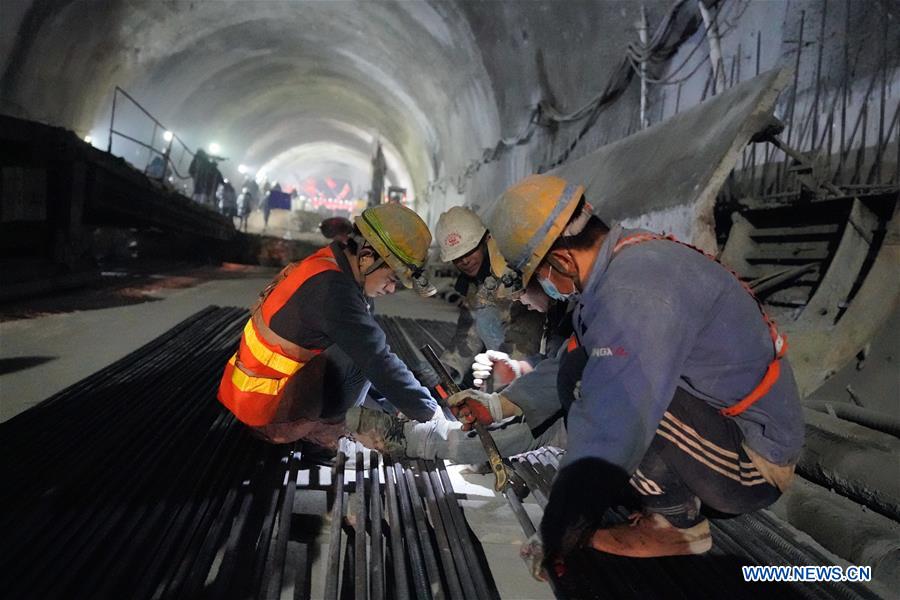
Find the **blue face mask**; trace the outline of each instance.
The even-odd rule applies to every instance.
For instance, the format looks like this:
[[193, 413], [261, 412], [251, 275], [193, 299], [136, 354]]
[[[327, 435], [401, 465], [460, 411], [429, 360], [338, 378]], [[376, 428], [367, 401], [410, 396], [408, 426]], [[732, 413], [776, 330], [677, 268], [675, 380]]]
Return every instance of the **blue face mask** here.
[[565, 294], [561, 293], [552, 281], [547, 279], [537, 278], [538, 282], [546, 294], [552, 299], [559, 301], [568, 301], [568, 299], [574, 295], [573, 293]]

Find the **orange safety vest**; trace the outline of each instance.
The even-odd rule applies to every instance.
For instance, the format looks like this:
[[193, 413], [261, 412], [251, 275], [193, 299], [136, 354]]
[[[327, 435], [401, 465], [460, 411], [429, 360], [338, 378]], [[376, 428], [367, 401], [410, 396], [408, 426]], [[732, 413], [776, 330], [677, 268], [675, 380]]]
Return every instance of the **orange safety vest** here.
[[670, 235], [664, 236], [653, 234], [634, 234], [621, 239], [613, 249], [613, 256], [622, 249], [628, 246], [648, 241], [664, 239], [680, 244], [698, 252], [719, 264], [733, 275], [745, 290], [755, 301], [768, 328], [773, 344], [774, 355], [773, 359], [769, 364], [763, 377], [758, 385], [734, 405], [720, 410], [721, 414], [732, 417], [740, 414], [761, 398], [767, 394], [780, 376], [780, 362], [787, 350], [786, 338], [779, 333], [774, 322], [766, 313], [761, 303], [752, 290], [734, 271], [722, 263], [717, 258], [698, 248], [689, 244], [679, 241]]
[[291, 377], [322, 350], [303, 348], [277, 335], [270, 327], [272, 317], [308, 279], [322, 272], [341, 270], [330, 247], [325, 247], [300, 262], [292, 264], [285, 268], [262, 293], [244, 329], [238, 350], [227, 362], [218, 390], [218, 399], [242, 422], [251, 426], [261, 426], [271, 423], [279, 406], [284, 388]]

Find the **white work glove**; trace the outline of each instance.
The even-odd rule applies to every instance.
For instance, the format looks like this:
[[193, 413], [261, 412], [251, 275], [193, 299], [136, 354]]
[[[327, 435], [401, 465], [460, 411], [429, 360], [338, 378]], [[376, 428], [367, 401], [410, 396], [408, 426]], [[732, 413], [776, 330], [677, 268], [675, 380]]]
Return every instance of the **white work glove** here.
[[503, 421], [503, 416], [499, 393], [490, 394], [474, 389], [457, 392], [447, 398], [447, 403], [454, 415], [463, 423], [463, 430], [469, 430], [475, 421], [488, 425], [494, 422]]
[[439, 404], [430, 420], [433, 421], [447, 421], [447, 418], [442, 407]]
[[475, 387], [481, 387], [491, 376], [494, 372], [494, 381], [497, 386], [504, 386], [522, 375], [522, 368], [519, 361], [511, 359], [507, 353], [491, 350], [475, 355], [472, 369]]

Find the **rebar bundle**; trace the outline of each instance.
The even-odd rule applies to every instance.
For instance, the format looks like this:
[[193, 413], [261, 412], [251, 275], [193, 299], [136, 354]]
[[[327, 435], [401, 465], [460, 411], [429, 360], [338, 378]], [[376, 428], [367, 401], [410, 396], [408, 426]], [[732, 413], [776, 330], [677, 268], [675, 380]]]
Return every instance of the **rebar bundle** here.
[[331, 547], [323, 586], [326, 597], [419, 598], [491, 598], [497, 596], [477, 541], [472, 538], [442, 465], [382, 463], [377, 454], [356, 453], [355, 472], [344, 473], [345, 455], [340, 453], [333, 468], [309, 463], [303, 444], [272, 445], [258, 440], [214, 399], [223, 367], [236, 346], [248, 313], [244, 309], [208, 307], [129, 355], [0, 426], [0, 447], [3, 451], [2, 521], [4, 536], [0, 558], [0, 587], [9, 598], [306, 598], [323, 594], [313, 588], [313, 566], [329, 489], [331, 498], [331, 540], [341, 540], [345, 511], [355, 517], [355, 528], [342, 564], [339, 544]]

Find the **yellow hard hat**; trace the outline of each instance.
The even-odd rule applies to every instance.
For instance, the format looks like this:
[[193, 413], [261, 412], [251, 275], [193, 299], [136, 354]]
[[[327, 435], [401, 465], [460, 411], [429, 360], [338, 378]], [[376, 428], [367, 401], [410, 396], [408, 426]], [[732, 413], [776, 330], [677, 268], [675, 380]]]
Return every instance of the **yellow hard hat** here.
[[385, 204], [368, 208], [355, 218], [355, 223], [363, 236], [379, 255], [396, 273], [405, 287], [413, 288], [413, 277], [420, 277], [421, 271], [425, 264], [432, 238], [427, 225], [414, 211], [400, 204]]
[[501, 252], [511, 267], [522, 273], [523, 285], [527, 285], [531, 277], [553, 243], [563, 231], [584, 193], [584, 187], [570, 183], [559, 177], [548, 175], [532, 175], [522, 180], [505, 191], [496, 202], [487, 219], [487, 225]]

